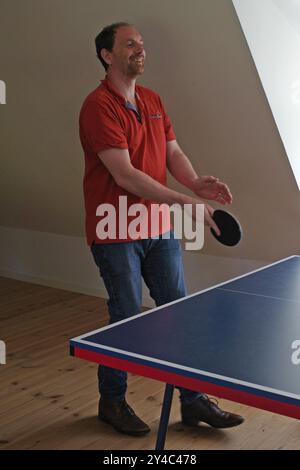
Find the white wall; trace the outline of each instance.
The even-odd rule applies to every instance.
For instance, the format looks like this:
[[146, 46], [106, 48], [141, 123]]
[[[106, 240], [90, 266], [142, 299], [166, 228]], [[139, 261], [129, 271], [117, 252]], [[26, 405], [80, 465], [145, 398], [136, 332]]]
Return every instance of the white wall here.
[[[83, 155], [78, 136], [78, 113], [84, 97], [104, 78], [104, 71], [96, 57], [93, 42], [96, 35], [106, 24], [122, 19], [136, 23], [144, 36], [147, 55], [145, 73], [139, 82], [160, 92], [174, 125], [178, 140], [199, 173], [216, 175], [228, 183], [233, 192], [234, 200], [231, 210], [239, 218], [244, 230], [243, 243], [229, 252], [209, 238], [201, 254], [239, 259], [272, 260], [299, 253], [300, 227], [300, 195], [281, 140], [232, 2], [227, 0], [27, 0], [1, 0], [0, 29], [0, 52], [1, 62], [0, 79], [6, 82], [7, 105], [0, 105], [0, 149], [1, 153], [0, 192], [0, 221], [3, 226], [75, 237], [84, 237], [84, 210], [82, 189]], [[177, 189], [184, 189], [170, 178], [170, 184]]]
[[257, 67], [268, 100], [297, 182], [300, 190], [300, 142], [299, 138], [300, 128], [300, 63], [299, 59], [300, 53], [300, 0], [233, 0], [236, 9], [252, 55]]

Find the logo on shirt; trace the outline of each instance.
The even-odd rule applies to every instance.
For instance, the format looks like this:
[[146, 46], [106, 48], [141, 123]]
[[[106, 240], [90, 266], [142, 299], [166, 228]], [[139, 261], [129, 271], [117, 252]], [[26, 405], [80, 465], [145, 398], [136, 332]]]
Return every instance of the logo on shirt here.
[[149, 117], [151, 119], [162, 119], [162, 115], [159, 113], [155, 113], [157, 114], [150, 114]]

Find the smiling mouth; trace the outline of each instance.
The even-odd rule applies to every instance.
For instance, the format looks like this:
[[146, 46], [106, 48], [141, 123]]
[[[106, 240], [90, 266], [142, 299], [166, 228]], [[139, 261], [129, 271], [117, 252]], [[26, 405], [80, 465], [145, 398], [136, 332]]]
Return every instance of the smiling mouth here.
[[134, 58], [136, 59], [132, 59], [132, 61], [140, 65], [143, 65], [144, 63], [144, 58]]

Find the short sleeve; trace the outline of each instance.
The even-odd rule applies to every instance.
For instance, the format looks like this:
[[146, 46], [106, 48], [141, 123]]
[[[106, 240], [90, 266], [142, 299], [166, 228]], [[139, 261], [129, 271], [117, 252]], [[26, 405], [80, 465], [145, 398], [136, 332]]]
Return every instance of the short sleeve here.
[[161, 109], [163, 118], [165, 132], [167, 142], [168, 141], [176, 140], [176, 136], [170, 119], [159, 96], [158, 96]]
[[93, 152], [98, 153], [104, 150], [112, 148], [119, 148], [124, 149], [128, 148], [128, 145], [125, 132], [120, 123], [117, 115], [109, 108], [102, 105], [95, 101], [86, 102], [81, 112], [80, 119], [80, 133]]

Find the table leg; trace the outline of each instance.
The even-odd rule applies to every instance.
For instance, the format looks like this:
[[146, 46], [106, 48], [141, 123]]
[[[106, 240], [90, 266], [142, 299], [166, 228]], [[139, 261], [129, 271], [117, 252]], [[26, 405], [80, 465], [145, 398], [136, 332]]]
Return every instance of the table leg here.
[[166, 384], [163, 402], [158, 432], [156, 446], [156, 450], [163, 450], [164, 448], [166, 436], [170, 413], [172, 401], [174, 389], [174, 385]]

